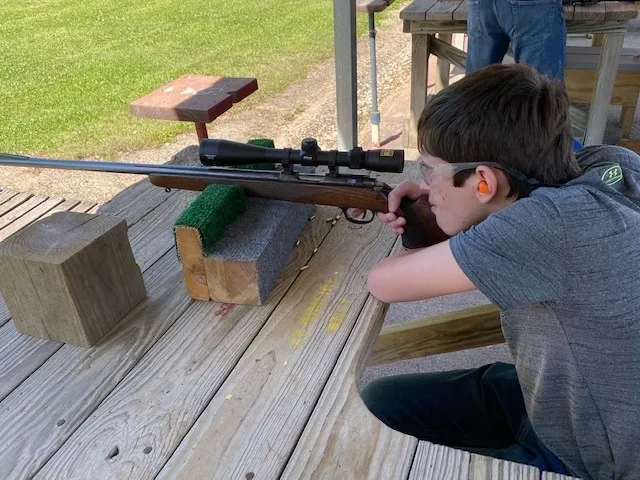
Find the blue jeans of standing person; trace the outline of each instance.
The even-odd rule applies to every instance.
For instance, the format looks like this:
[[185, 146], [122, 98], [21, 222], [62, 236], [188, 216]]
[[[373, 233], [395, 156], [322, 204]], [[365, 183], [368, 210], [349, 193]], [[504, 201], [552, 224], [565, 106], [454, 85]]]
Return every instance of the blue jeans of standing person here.
[[515, 62], [530, 65], [545, 75], [560, 80], [564, 80], [566, 33], [566, 27], [562, 4], [562, 0], [468, 0], [467, 24], [468, 36], [468, 47], [466, 69], [467, 75], [492, 63], [501, 63], [511, 42], [514, 55]]
[[393, 376], [375, 380], [364, 388], [361, 395], [369, 410], [390, 428], [426, 441], [492, 457], [534, 466], [542, 470], [565, 474], [571, 474], [567, 468], [536, 436], [527, 416], [523, 398], [514, 365], [498, 362], [475, 369]]

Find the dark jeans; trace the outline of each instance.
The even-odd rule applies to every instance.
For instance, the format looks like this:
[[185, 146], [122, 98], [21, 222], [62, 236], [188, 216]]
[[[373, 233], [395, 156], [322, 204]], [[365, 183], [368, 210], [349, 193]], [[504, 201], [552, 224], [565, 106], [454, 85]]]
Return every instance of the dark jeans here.
[[366, 386], [362, 393], [362, 397], [371, 412], [391, 428], [426, 441], [510, 461], [532, 465], [542, 470], [566, 474], [570, 473], [564, 465], [536, 436], [527, 416], [523, 399], [514, 364], [494, 363], [477, 369], [402, 375], [378, 379]]
[[566, 33], [566, 26], [563, 13], [562, 0], [468, 0], [467, 22], [468, 46], [466, 73], [471, 73], [493, 63], [501, 63], [511, 42], [516, 63], [526, 64], [553, 78], [564, 80]]

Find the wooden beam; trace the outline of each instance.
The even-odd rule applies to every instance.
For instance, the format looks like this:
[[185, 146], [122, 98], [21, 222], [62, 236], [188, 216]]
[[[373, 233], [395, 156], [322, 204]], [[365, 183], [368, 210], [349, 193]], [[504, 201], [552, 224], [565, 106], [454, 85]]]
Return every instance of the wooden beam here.
[[333, 0], [334, 24], [334, 38], [336, 82], [337, 128], [337, 150], [348, 150], [356, 146], [358, 139], [357, 116], [357, 64], [355, 8], [355, 0]]
[[430, 48], [430, 53], [451, 63], [464, 71], [466, 67], [466, 59], [467, 57], [466, 52], [444, 41], [434, 37], [432, 38], [429, 46]]
[[499, 310], [494, 304], [489, 304], [470, 308], [394, 325], [382, 329], [377, 340], [374, 344], [368, 362], [368, 366], [383, 364], [403, 360], [496, 344], [504, 343], [499, 316]]

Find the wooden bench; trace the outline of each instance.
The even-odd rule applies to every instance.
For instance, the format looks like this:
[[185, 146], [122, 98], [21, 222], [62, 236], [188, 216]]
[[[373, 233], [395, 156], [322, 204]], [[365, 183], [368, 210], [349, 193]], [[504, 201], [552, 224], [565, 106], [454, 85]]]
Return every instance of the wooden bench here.
[[[621, 125], [621, 138], [628, 138], [631, 130], [640, 93], [640, 58], [635, 58], [636, 50], [623, 48], [621, 53], [610, 104], [623, 106], [620, 119]], [[596, 73], [601, 51], [601, 46], [567, 46], [565, 77], [565, 82], [571, 101], [579, 103], [591, 103], [593, 96], [593, 91], [596, 79]], [[578, 122], [573, 122], [583, 131], [585, 127]]]
[[394, 0], [356, 0], [356, 11], [362, 13], [368, 13], [369, 37], [370, 67], [371, 89], [371, 111], [370, 120], [372, 131], [372, 145], [376, 146], [380, 146], [380, 136], [379, 132], [380, 116], [377, 100], [377, 73], [376, 46], [375, 13], [384, 11]]
[[258, 89], [257, 79], [253, 78], [244, 78], [194, 75], [186, 74], [134, 101], [130, 105], [130, 113], [135, 116], [167, 120], [189, 121], [194, 122], [199, 141], [208, 137], [206, 124], [212, 121], [231, 108], [233, 104], [242, 100]]

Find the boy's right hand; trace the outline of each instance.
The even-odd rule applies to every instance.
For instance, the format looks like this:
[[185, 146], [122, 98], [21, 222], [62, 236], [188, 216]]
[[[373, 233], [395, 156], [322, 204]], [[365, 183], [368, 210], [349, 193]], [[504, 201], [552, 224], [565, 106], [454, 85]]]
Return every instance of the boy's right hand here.
[[[388, 225], [393, 233], [397, 235], [403, 235], [406, 223], [406, 219], [396, 214], [400, 206], [402, 198], [407, 197], [413, 200], [416, 200], [427, 193], [425, 190], [420, 189], [418, 184], [408, 181], [404, 181], [391, 190], [388, 197], [388, 213], [377, 212], [377, 216], [379, 220]], [[354, 218], [361, 216], [365, 211], [353, 208], [348, 210], [349, 215]]]
[[388, 213], [377, 212], [377, 216], [382, 222], [388, 225], [393, 233], [397, 235], [403, 235], [406, 222], [406, 218], [399, 216], [395, 213], [400, 208], [401, 200], [405, 197], [416, 200], [427, 193], [425, 190], [420, 189], [419, 185], [413, 182], [405, 181], [396, 186], [389, 194], [388, 199]]

